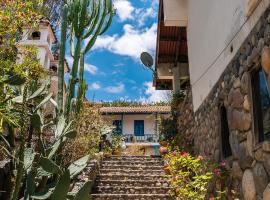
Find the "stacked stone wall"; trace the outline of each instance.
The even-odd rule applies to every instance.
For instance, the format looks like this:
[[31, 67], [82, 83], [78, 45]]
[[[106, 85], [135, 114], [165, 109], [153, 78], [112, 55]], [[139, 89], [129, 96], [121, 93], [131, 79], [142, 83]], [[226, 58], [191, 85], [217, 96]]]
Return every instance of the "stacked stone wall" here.
[[[220, 129], [221, 125], [220, 118], [220, 106], [224, 105], [227, 111], [228, 124], [230, 132], [230, 144], [232, 151], [232, 156], [227, 159], [230, 170], [231, 187], [242, 195], [242, 199], [247, 199], [251, 200], [260, 199], [270, 199], [270, 141], [265, 141], [262, 143], [258, 143], [255, 136], [253, 124], [252, 99], [250, 73], [252, 70], [261, 66], [261, 56], [264, 49], [270, 47], [270, 9], [268, 8], [239, 50], [234, 58], [228, 66], [208, 96], [194, 115], [190, 114], [189, 107], [191, 106], [191, 102], [180, 109], [181, 114], [178, 120], [179, 126], [179, 130], [186, 135], [191, 135], [194, 140], [194, 151], [198, 154], [206, 156], [218, 162], [224, 159], [221, 150], [221, 138]], [[185, 119], [191, 119], [187, 124]]]

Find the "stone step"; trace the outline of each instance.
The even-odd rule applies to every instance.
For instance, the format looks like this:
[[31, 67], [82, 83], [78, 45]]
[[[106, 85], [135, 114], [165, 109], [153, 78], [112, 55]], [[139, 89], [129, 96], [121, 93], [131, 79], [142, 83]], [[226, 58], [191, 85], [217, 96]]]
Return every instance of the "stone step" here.
[[135, 175], [131, 174], [127, 175], [117, 174], [101, 174], [100, 173], [99, 178], [101, 181], [106, 180], [154, 180], [158, 181], [159, 180], [168, 178], [168, 176], [164, 175]]
[[133, 165], [109, 165], [101, 167], [102, 171], [104, 169], [110, 170], [111, 169], [118, 169], [135, 170], [163, 170], [164, 168], [164, 166], [162, 165], [152, 165], [154, 166], [148, 165], [135, 165], [131, 164]]
[[157, 180], [159, 181], [153, 180], [146, 180], [148, 181], [142, 180], [103, 180], [97, 179], [97, 185], [100, 186], [119, 186], [124, 185], [127, 187], [162, 187], [168, 187], [169, 185], [169, 180], [167, 179]]
[[102, 166], [115, 165], [143, 165], [149, 166], [150, 165], [164, 165], [164, 162], [160, 160], [146, 160], [142, 161], [134, 160], [134, 161], [132, 160], [128, 161], [122, 160], [115, 161], [117, 160], [105, 160], [102, 162]]
[[93, 199], [96, 200], [171, 200], [172, 198], [167, 194], [92, 194]]
[[164, 170], [143, 170], [139, 169], [134, 170], [124, 169], [104, 169], [104, 168], [100, 170], [100, 174], [104, 174], [119, 175], [131, 175], [129, 174], [136, 175], [164, 175]]
[[109, 161], [107, 160], [117, 161], [121, 160], [126, 161], [146, 161], [144, 160], [148, 161], [152, 161], [150, 160], [156, 161], [160, 161], [162, 160], [161, 157], [155, 156], [157, 157], [143, 156], [118, 156], [116, 157], [104, 158], [103, 161]]
[[98, 186], [93, 189], [94, 194], [95, 193], [104, 194], [169, 194], [169, 192], [171, 188], [167, 187], [135, 187], [131, 186], [128, 187], [124, 185], [120, 186]]

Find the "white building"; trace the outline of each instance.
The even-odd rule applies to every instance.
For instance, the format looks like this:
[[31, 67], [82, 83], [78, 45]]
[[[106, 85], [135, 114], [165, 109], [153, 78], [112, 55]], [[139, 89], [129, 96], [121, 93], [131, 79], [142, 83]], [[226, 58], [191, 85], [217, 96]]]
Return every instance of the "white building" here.
[[129, 142], [137, 141], [138, 142], [146, 142], [157, 143], [159, 139], [159, 123], [158, 121], [160, 117], [168, 117], [171, 111], [170, 106], [135, 106], [133, 107], [104, 107], [100, 108], [100, 111], [106, 121], [110, 124], [115, 126], [114, 132], [122, 135], [126, 137], [126, 141]]
[[[240, 199], [270, 199], [269, 179], [270, 175], [270, 155], [267, 147], [270, 143], [270, 0], [160, 0], [156, 62], [156, 76], [154, 82], [157, 89], [172, 89], [176, 92], [187, 90], [188, 94], [178, 107], [178, 132], [183, 140], [178, 142], [179, 145], [191, 144], [194, 152], [216, 161], [226, 160], [232, 176], [226, 180], [228, 191], [234, 191], [240, 195]], [[235, 199], [232, 194], [227, 194], [226, 199]], [[216, 191], [214, 187], [210, 191]]]
[[[48, 20], [42, 19], [39, 24], [38, 28], [33, 29], [26, 27], [23, 28], [23, 30], [22, 39], [17, 43], [17, 47], [19, 52], [21, 51], [23, 47], [28, 46], [33, 46], [37, 48], [37, 56], [40, 61], [40, 64], [48, 71], [50, 75], [50, 79], [51, 83], [50, 90], [53, 94], [53, 98], [57, 96], [58, 81], [57, 71], [58, 73], [59, 57], [59, 51], [58, 49], [55, 53], [53, 50], [53, 46], [58, 44], [57, 43], [57, 39], [52, 26]], [[68, 73], [70, 69], [69, 68], [68, 64], [65, 60], [65, 65], [64, 69], [65, 73]], [[23, 57], [19, 55], [18, 62], [22, 61]], [[67, 89], [64, 86], [64, 90]], [[49, 110], [53, 109], [53, 107], [50, 109]], [[65, 90], [64, 95], [66, 92]]]

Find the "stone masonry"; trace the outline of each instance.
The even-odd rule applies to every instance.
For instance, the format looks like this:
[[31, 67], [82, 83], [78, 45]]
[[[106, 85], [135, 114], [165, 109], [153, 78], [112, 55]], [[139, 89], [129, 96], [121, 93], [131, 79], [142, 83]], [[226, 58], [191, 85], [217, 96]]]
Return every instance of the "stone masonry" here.
[[[193, 139], [194, 151], [198, 154], [211, 158], [217, 162], [222, 160], [220, 128], [220, 106], [224, 105], [227, 111], [228, 124], [230, 132], [230, 138], [229, 140], [232, 152], [232, 156], [227, 159], [230, 170], [231, 187], [243, 197], [240, 199], [253, 200], [257, 199], [270, 200], [270, 141], [265, 141], [262, 143], [258, 143], [255, 137], [253, 122], [252, 99], [250, 75], [251, 70], [262, 65], [270, 66], [270, 53], [269, 49], [270, 43], [270, 9], [268, 8], [256, 25], [220, 78], [218, 82], [204, 101], [196, 113], [190, 112], [191, 102], [182, 107], [180, 111], [181, 114], [178, 120], [181, 134], [190, 135]], [[192, 119], [189, 123], [185, 122], [183, 127], [183, 119]], [[270, 79], [270, 75], [268, 75], [268, 83]]]

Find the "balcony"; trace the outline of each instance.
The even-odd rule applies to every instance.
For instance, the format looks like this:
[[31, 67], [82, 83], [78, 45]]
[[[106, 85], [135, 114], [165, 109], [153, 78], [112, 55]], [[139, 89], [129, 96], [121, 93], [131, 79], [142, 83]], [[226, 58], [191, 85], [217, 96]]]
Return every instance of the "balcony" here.
[[156, 134], [146, 134], [143, 136], [136, 136], [132, 134], [126, 134], [125, 136], [124, 134], [125, 140], [125, 142], [128, 143], [136, 142], [145, 143], [155, 143], [159, 142], [159, 136]]

